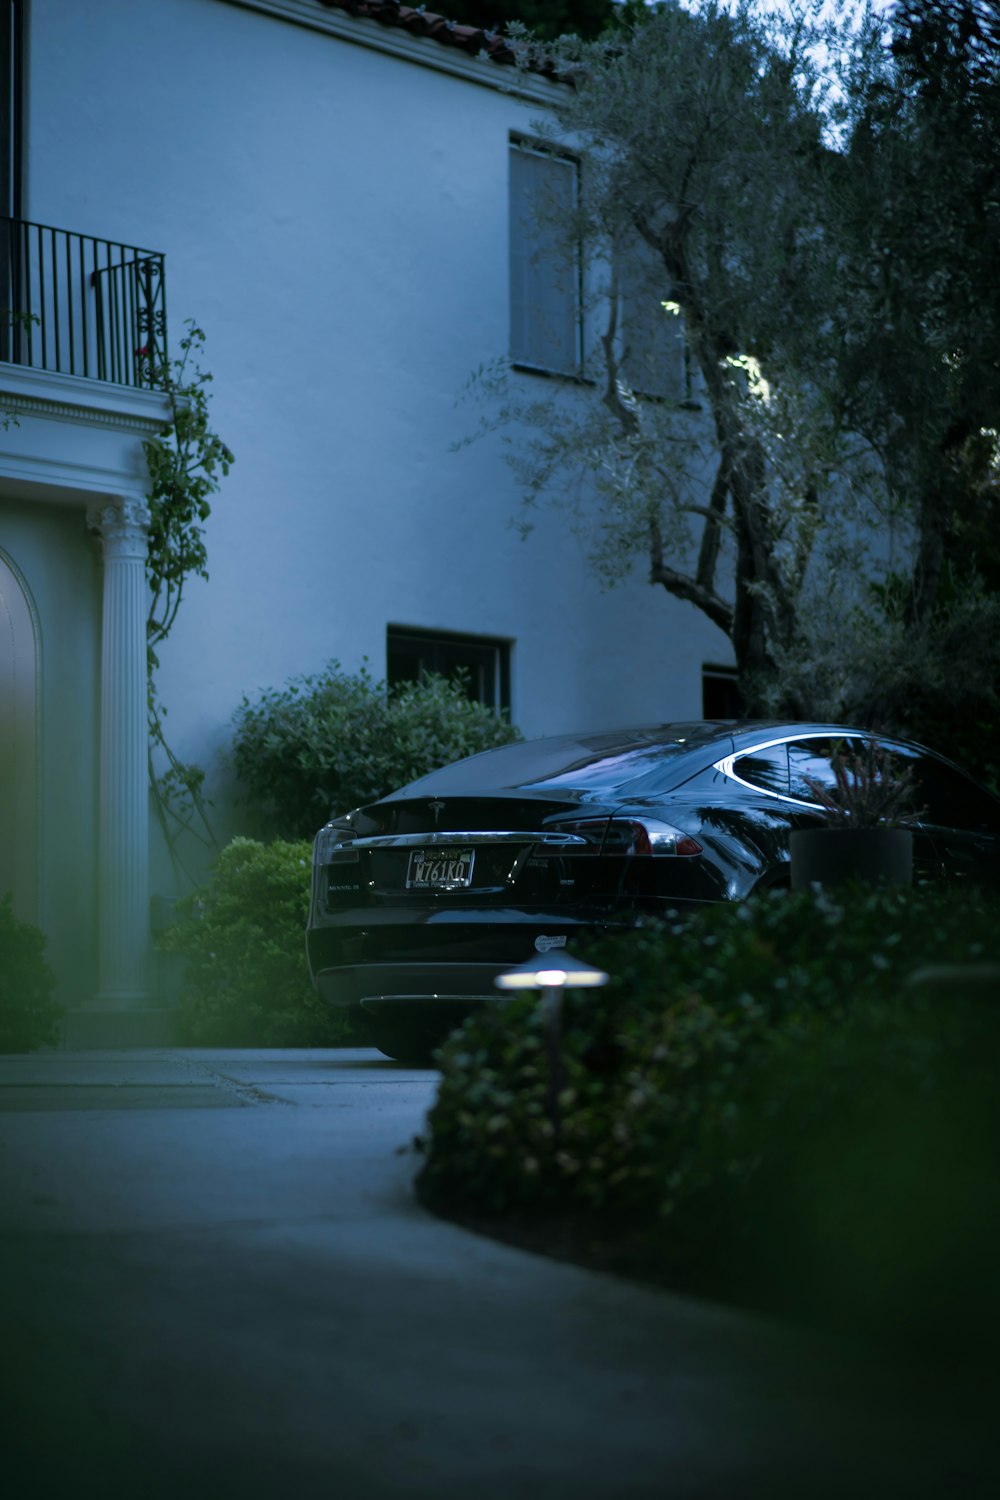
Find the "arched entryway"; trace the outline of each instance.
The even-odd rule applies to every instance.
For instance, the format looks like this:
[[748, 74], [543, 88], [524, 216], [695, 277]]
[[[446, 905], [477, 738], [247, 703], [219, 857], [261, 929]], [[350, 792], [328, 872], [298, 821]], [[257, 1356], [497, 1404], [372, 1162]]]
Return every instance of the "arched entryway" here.
[[35, 611], [26, 585], [13, 560], [0, 547], [0, 895], [9, 890], [13, 893], [14, 912], [23, 920], [36, 921], [38, 913], [38, 800], [37, 791], [39, 672], [39, 631]]

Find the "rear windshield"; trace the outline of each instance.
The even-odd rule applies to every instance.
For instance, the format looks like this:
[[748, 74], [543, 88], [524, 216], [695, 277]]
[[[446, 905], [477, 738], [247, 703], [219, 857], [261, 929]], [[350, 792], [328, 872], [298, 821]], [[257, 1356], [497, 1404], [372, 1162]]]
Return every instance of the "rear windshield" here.
[[488, 751], [432, 773], [406, 786], [403, 795], [450, 795], [513, 791], [636, 791], [635, 782], [653, 782], [676, 769], [676, 761], [685, 754], [727, 738], [724, 725], [699, 722], [594, 734], [558, 736], [520, 743]]

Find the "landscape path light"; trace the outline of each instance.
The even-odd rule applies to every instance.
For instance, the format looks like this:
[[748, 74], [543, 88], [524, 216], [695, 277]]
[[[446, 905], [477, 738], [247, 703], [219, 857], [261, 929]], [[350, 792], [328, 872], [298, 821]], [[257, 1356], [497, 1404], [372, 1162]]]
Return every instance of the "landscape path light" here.
[[529, 960], [497, 976], [493, 982], [498, 989], [509, 992], [528, 989], [540, 990], [543, 1023], [548, 1059], [547, 1109], [553, 1126], [554, 1140], [558, 1140], [560, 1125], [559, 1097], [562, 1091], [561, 1041], [563, 991], [567, 989], [602, 987], [611, 977], [603, 971], [574, 958], [563, 950], [538, 954]]

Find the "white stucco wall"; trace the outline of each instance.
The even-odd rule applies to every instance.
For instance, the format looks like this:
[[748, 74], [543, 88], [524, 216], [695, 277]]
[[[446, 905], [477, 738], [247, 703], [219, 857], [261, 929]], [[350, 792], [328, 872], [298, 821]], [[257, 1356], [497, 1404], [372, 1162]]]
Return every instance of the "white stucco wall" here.
[[219, 0], [95, 0], [87, 6], [32, 0], [27, 218], [166, 252], [168, 311], [174, 343], [189, 315], [206, 328], [215, 425], [237, 455], [208, 527], [211, 582], [194, 581], [163, 661], [161, 684], [176, 750], [220, 775], [230, 717], [243, 693], [319, 669], [328, 657], [383, 672], [387, 622], [511, 638], [514, 719], [528, 732], [700, 714], [700, 663], [729, 659], [728, 642], [696, 613], [642, 580], [601, 594], [577, 542], [549, 515], [525, 543], [509, 525], [519, 497], [496, 443], [450, 453], [449, 444], [476, 424], [476, 411], [454, 406], [471, 369], [505, 351], [508, 326], [507, 154], [510, 130], [528, 129], [539, 108], [516, 98]]

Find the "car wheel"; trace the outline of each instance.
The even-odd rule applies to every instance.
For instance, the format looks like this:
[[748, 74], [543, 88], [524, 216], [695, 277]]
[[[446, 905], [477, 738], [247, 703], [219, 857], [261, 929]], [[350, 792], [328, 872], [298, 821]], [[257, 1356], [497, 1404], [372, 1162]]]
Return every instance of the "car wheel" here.
[[414, 1066], [428, 1067], [433, 1065], [432, 1055], [436, 1044], [432, 1042], [418, 1028], [399, 1021], [387, 1021], [366, 1016], [366, 1028], [372, 1045], [386, 1056], [394, 1060]]

